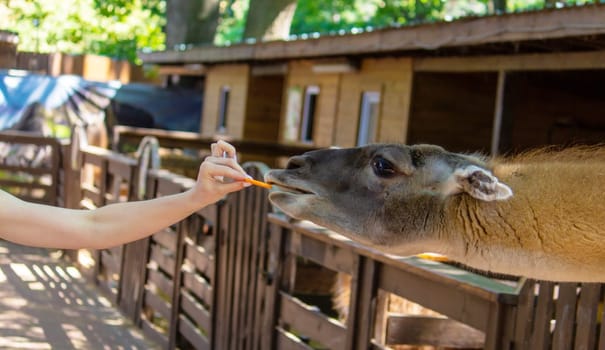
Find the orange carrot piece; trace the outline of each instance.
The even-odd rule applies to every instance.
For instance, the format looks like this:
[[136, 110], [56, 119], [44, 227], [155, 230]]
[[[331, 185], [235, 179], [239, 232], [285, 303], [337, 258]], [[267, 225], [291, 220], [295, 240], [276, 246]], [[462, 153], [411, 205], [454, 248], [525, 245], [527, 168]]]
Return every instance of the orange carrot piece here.
[[268, 189], [271, 189], [272, 187], [273, 186], [269, 184], [264, 182], [255, 180], [251, 178], [247, 178], [243, 180], [253, 185], [254, 185]]

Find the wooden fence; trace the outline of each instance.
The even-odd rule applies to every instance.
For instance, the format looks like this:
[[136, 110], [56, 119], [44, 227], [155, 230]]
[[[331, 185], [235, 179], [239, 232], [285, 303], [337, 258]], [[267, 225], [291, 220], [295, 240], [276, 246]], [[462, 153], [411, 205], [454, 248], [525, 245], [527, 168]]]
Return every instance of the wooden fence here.
[[[101, 287], [120, 309], [164, 349], [384, 349], [396, 344], [424, 344], [450, 348], [463, 347], [495, 349], [604, 349], [603, 322], [603, 284], [552, 283], [526, 280], [504, 281], [489, 278], [449, 265], [417, 258], [394, 258], [347, 240], [330, 231], [292, 220], [272, 209], [267, 200], [267, 190], [254, 187], [236, 193], [145, 239], [122, 246], [90, 253], [96, 264], [87, 275]], [[63, 149], [65, 174], [54, 178], [67, 182], [61, 184], [67, 197], [64, 202], [74, 207], [92, 208], [114, 202], [156, 197], [182, 191], [193, 185], [193, 180], [159, 169], [150, 154], [158, 145], [148, 139], [138, 159], [73, 142], [74, 147]], [[297, 285], [303, 282], [302, 268], [306, 263], [351, 276], [351, 292], [347, 322], [336, 320], [325, 306], [297, 293]], [[444, 317], [393, 314], [385, 311], [384, 295], [393, 293], [441, 313]], [[258, 179], [268, 169], [260, 163], [245, 163], [245, 169]], [[39, 138], [23, 139], [19, 142], [40, 143]], [[0, 135], [0, 141], [13, 140], [13, 136]]]
[[0, 133], [0, 187], [7, 189], [26, 200], [41, 203], [47, 203], [53, 205], [58, 205], [60, 200], [59, 178], [61, 174], [61, 145], [59, 141], [53, 138], [39, 137], [32, 138], [29, 134], [15, 131]]

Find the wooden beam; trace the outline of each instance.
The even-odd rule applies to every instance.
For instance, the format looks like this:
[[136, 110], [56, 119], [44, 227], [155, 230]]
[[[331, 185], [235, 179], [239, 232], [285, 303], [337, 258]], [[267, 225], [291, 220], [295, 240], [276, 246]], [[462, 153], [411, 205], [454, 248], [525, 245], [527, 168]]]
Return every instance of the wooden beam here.
[[482, 56], [476, 57], [420, 58], [414, 59], [413, 68], [415, 72], [469, 72], [510, 71], [565, 70], [600, 69], [605, 69], [605, 51], [592, 51], [590, 52], [560, 53], [509, 55]]
[[326, 35], [313, 39], [289, 41], [275, 41], [219, 47], [214, 46], [193, 48], [183, 51], [167, 51], [151, 53], [140, 53], [139, 57], [146, 63], [212, 63], [242, 61], [261, 61], [285, 59], [365, 55], [370, 54], [403, 54], [407, 51], [430, 50], [449, 47], [471, 46], [495, 43], [553, 39], [591, 35], [605, 34], [605, 5], [584, 6], [464, 19], [451, 22], [445, 22], [398, 28], [391, 28], [347, 35]]
[[485, 340], [485, 335], [484, 333], [464, 324], [451, 319], [434, 317], [419, 315], [395, 315], [389, 317], [387, 330], [386, 341], [386, 345], [396, 345], [400, 344], [411, 345], [430, 345], [440, 347], [465, 348], [483, 348]]
[[203, 65], [199, 64], [188, 64], [184, 65], [165, 65], [159, 66], [158, 71], [159, 69], [159, 74], [164, 75], [169, 75], [192, 76], [202, 76], [206, 74], [206, 69]]

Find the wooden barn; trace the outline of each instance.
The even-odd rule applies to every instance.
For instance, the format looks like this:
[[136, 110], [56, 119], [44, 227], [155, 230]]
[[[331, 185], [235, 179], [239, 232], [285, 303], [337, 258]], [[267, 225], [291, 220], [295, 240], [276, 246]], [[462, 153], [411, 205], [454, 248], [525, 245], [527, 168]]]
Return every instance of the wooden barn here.
[[334, 145], [345, 146], [375, 142], [435, 143], [457, 151], [508, 152], [546, 144], [601, 141], [605, 135], [605, 121], [600, 117], [605, 105], [605, 92], [602, 88], [605, 76], [605, 5], [586, 6], [475, 18], [458, 21], [370, 31], [359, 34], [320, 37], [304, 40], [278, 41], [141, 54], [145, 62], [174, 67], [196, 65], [204, 66], [206, 79], [201, 133], [205, 136], [225, 134], [231, 137], [308, 144], [319, 147]]

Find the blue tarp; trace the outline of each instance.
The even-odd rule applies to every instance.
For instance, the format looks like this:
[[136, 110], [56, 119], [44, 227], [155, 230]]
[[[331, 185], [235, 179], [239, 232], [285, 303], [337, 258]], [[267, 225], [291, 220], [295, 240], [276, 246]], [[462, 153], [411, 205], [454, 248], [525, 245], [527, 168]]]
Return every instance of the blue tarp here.
[[[77, 76], [63, 76], [55, 77], [33, 74], [14, 75], [9, 71], [0, 71], [0, 129], [22, 129], [26, 125], [42, 123], [38, 121], [28, 121], [27, 118], [40, 118], [32, 111], [34, 106], [55, 112], [54, 122], [70, 126], [76, 123], [88, 124], [90, 118], [96, 118], [100, 112], [111, 106], [116, 124], [195, 132], [199, 131], [202, 101], [202, 93], [195, 91], [176, 88], [167, 89], [145, 84], [121, 84], [116, 82], [104, 83], [87, 81]], [[63, 121], [57, 119], [57, 114], [65, 117]]]

